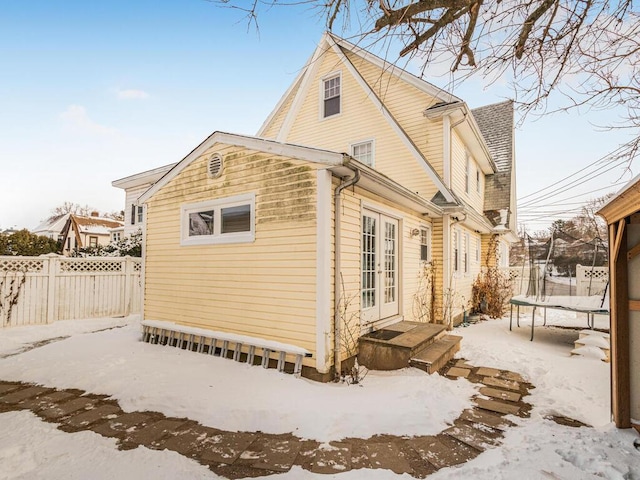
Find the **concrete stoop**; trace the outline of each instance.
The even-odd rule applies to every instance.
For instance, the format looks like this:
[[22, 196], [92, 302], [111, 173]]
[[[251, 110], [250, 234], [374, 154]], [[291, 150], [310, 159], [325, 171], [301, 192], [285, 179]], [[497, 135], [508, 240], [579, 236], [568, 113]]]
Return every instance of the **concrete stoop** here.
[[413, 366], [423, 370], [430, 374], [436, 372], [451, 360], [460, 347], [461, 337], [447, 334], [445, 325], [403, 321], [366, 335], [359, 339], [359, 347], [358, 362], [368, 368], [375, 370], [395, 370]]

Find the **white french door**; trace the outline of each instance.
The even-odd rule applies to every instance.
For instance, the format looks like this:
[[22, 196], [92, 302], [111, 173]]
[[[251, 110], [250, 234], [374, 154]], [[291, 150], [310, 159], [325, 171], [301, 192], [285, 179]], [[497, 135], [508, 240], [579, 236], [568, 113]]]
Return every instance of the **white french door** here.
[[398, 272], [398, 220], [376, 212], [364, 210], [362, 220], [361, 295], [362, 320], [365, 324], [393, 316], [398, 314], [399, 277]]

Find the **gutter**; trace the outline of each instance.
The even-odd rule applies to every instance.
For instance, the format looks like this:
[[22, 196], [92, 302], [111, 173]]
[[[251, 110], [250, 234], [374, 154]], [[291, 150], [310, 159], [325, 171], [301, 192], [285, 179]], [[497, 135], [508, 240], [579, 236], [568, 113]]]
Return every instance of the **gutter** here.
[[341, 259], [341, 223], [340, 219], [341, 197], [342, 191], [351, 186], [355, 185], [360, 179], [360, 171], [356, 168], [349, 165], [349, 158], [345, 156], [344, 165], [353, 171], [354, 175], [350, 178], [342, 181], [336, 189], [334, 193], [334, 366], [337, 379], [341, 373], [341, 321], [340, 315]]

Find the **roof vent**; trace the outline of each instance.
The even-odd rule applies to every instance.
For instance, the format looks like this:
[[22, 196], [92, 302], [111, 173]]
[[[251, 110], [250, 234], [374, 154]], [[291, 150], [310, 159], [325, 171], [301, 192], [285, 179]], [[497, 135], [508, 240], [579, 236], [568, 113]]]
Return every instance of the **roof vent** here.
[[208, 168], [208, 174], [210, 178], [218, 178], [222, 174], [223, 168], [223, 159], [221, 155], [217, 153], [213, 153], [210, 157], [208, 161], [207, 170]]

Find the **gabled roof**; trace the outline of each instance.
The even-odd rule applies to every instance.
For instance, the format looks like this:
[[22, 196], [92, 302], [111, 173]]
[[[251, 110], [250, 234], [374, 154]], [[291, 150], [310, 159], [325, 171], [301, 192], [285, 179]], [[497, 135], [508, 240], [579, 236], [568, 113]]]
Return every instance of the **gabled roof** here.
[[221, 144], [242, 147], [255, 151], [268, 153], [324, 165], [331, 172], [340, 177], [347, 177], [354, 174], [354, 169], [359, 170], [360, 176], [358, 186], [392, 201], [426, 215], [437, 215], [442, 213], [441, 208], [428, 200], [423, 198], [372, 168], [357, 161], [347, 154], [326, 150], [280, 142], [273, 140], [221, 132], [214, 132], [139, 198], [140, 203], [145, 202], [189, 165], [215, 144]]
[[511, 171], [513, 156], [513, 126], [514, 122], [513, 107], [513, 101], [509, 100], [504, 102], [483, 106], [472, 110], [472, 113], [490, 151], [498, 171]]
[[112, 181], [112, 186], [119, 188], [126, 189], [146, 185], [151, 185], [157, 181], [176, 165], [176, 163], [172, 163], [164, 166], [142, 172]]
[[[498, 171], [485, 177], [485, 200], [484, 209], [485, 213], [494, 224], [500, 219], [499, 210], [508, 209], [511, 217], [513, 215], [511, 201], [513, 196], [512, 183], [514, 152], [514, 118], [513, 101], [507, 101], [476, 108], [471, 111], [485, 139]], [[513, 228], [512, 221], [508, 224]]]
[[424, 112], [424, 116], [431, 119], [440, 118], [446, 114], [451, 115], [451, 124], [466, 138], [471, 139], [467, 145], [471, 153], [485, 174], [491, 174], [498, 170], [486, 141], [476, 120], [472, 111], [464, 101], [459, 100], [454, 102], [444, 102], [438, 103], [428, 108]]
[[252, 150], [266, 152], [276, 155], [280, 155], [311, 162], [324, 164], [330, 166], [343, 165], [348, 155], [331, 151], [280, 142], [274, 140], [217, 131], [209, 136], [161, 178], [138, 199], [139, 203], [144, 203], [156, 192], [174, 178], [183, 170], [212, 146], [218, 143], [228, 145], [242, 147]]
[[638, 175], [631, 180], [602, 206], [596, 213], [606, 219], [607, 224], [611, 224], [640, 211], [640, 175]]
[[61, 215], [49, 220], [47, 220], [41, 223], [31, 231], [31, 233], [38, 234], [46, 232], [54, 232], [61, 233], [68, 219], [70, 214], [68, 212], [67, 214]]
[[453, 95], [350, 43], [330, 33], [325, 33], [311, 58], [277, 105], [257, 134], [262, 136], [271, 122], [288, 101], [290, 96], [294, 96], [286, 116], [279, 130], [276, 140], [285, 141], [296, 117], [309, 90], [321, 57], [325, 53], [329, 51], [333, 52], [367, 95], [368, 99], [373, 103], [395, 133], [441, 193], [447, 202], [455, 202], [455, 197], [451, 191], [423, 155], [373, 90], [345, 54], [344, 49], [375, 65], [382, 70], [398, 78], [434, 98], [439, 102], [460, 102], [461, 100]]
[[123, 226], [123, 222], [107, 218], [97, 217], [92, 216], [88, 217], [76, 215], [71, 215], [70, 220], [75, 226], [76, 231], [79, 233], [84, 233], [98, 235], [108, 235], [111, 229]]

